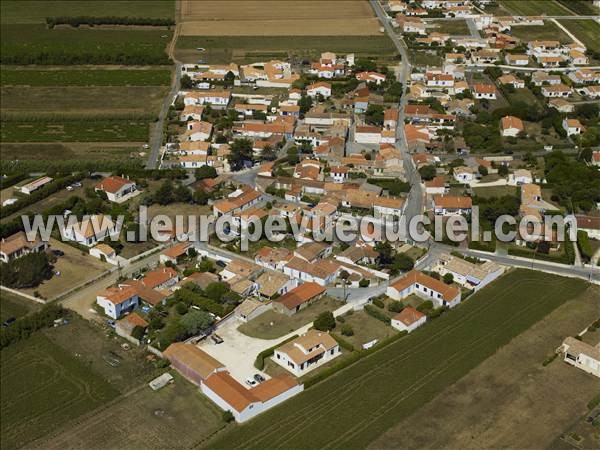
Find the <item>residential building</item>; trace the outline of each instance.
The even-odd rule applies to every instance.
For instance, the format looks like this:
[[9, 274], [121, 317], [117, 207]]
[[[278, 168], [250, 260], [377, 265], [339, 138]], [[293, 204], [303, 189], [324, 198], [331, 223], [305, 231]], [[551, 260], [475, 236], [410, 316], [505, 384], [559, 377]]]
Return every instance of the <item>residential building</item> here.
[[577, 135], [581, 134], [584, 130], [583, 126], [578, 119], [571, 119], [565, 118], [562, 123], [562, 127], [566, 132], [568, 136]]
[[219, 372], [226, 371], [226, 367], [221, 363], [195, 345], [181, 342], [172, 343], [163, 353], [163, 356], [170, 361], [172, 367], [176, 369], [181, 375], [193, 383], [200, 387], [210, 376]]
[[522, 121], [520, 118], [513, 116], [506, 116], [501, 119], [501, 133], [503, 137], [517, 137], [520, 133], [524, 132], [524, 126]]
[[600, 349], [598, 345], [594, 346], [579, 340], [572, 337], [567, 337], [563, 342], [559, 350], [564, 354], [564, 361], [599, 378], [600, 376]]
[[309, 263], [303, 259], [298, 257], [293, 257], [284, 267], [284, 273], [289, 276], [307, 282], [314, 282], [323, 286], [333, 283], [340, 269], [340, 265], [329, 259], [319, 259], [317, 262]]
[[94, 246], [97, 242], [101, 241], [107, 237], [115, 236], [119, 232], [116, 225], [109, 216], [99, 215], [95, 215], [86, 217], [79, 223], [71, 224], [67, 224], [64, 230], [63, 238], [88, 247]]
[[326, 290], [323, 286], [313, 282], [307, 282], [301, 284], [275, 300], [272, 302], [273, 308], [276, 312], [290, 316], [298, 312], [313, 302], [322, 297]]
[[2, 238], [0, 242], [0, 261], [7, 263], [14, 260], [31, 253], [36, 253], [45, 251], [48, 247], [47, 243], [40, 240], [37, 234], [32, 241], [28, 240], [26, 233], [24, 231], [20, 231], [5, 238]]
[[226, 199], [216, 201], [213, 205], [213, 213], [216, 217], [220, 217], [222, 215], [232, 215], [250, 207], [255, 205], [260, 202], [262, 198], [262, 194], [254, 189], [246, 186], [245, 188], [239, 189], [228, 195]]
[[301, 377], [307, 373], [341, 355], [341, 351], [337, 342], [327, 333], [312, 329], [295, 339], [275, 349], [272, 360], [290, 372], [297, 377]]
[[494, 85], [485, 84], [481, 84], [477, 83], [479, 84], [474, 84], [473, 89], [473, 96], [477, 99], [489, 99], [496, 100], [496, 89]]
[[387, 288], [386, 295], [395, 300], [401, 300], [412, 294], [415, 294], [424, 299], [432, 301], [435, 307], [447, 307], [452, 308], [459, 304], [461, 300], [461, 293], [459, 289], [453, 286], [445, 284], [444, 282], [431, 277], [417, 270], [412, 270]]
[[442, 195], [435, 195], [433, 201], [433, 210], [436, 215], [453, 215], [470, 214], [472, 207], [472, 199], [469, 197]]
[[321, 95], [326, 98], [331, 97], [332, 88], [331, 84], [326, 82], [319, 82], [311, 84], [307, 87], [306, 92], [309, 97], [316, 97], [317, 95]]
[[297, 281], [280, 272], [270, 271], [265, 271], [254, 281], [257, 286], [257, 291], [260, 296], [265, 299], [271, 299], [278, 296], [282, 296], [286, 294], [297, 286]]
[[566, 98], [572, 95], [572, 89], [568, 86], [564, 84], [560, 83], [561, 84], [543, 85], [542, 88], [542, 96], [549, 98]]
[[518, 169], [514, 171], [514, 179], [516, 184], [521, 185], [525, 184], [529, 184], [533, 182], [533, 177], [531, 171], [530, 171], [526, 169]]
[[479, 290], [494, 280], [501, 276], [504, 272], [504, 267], [490, 261], [479, 263], [472, 263], [462, 258], [451, 255], [444, 254], [440, 256], [437, 265], [433, 268], [443, 276], [449, 273], [453, 276], [453, 281], [470, 289], [474, 289]]
[[391, 318], [391, 326], [396, 329], [400, 331], [406, 331], [408, 334], [425, 323], [428, 317], [423, 313], [407, 305], [402, 311]]
[[134, 195], [131, 194], [137, 193], [137, 186], [135, 182], [120, 176], [110, 176], [105, 178], [96, 185], [95, 190], [105, 192], [109, 201], [119, 203], [126, 201]]
[[249, 298], [247, 298], [235, 308], [235, 315], [239, 320], [243, 322], [247, 322], [257, 317], [272, 308], [271, 303], [265, 302]]
[[133, 311], [139, 304], [139, 297], [136, 289], [132, 286], [121, 285], [108, 288], [96, 297], [96, 303], [103, 309], [105, 314], [113, 319], [119, 319], [124, 313]]

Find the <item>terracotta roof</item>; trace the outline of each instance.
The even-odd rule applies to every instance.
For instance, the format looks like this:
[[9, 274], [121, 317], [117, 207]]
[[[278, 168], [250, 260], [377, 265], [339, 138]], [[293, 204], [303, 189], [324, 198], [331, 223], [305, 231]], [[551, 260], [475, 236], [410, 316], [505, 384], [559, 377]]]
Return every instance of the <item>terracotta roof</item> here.
[[206, 382], [212, 373], [220, 369], [225, 368], [225, 366], [211, 356], [194, 345], [177, 342], [172, 344], [163, 352], [163, 356], [167, 358], [171, 363], [175, 362], [198, 374]]
[[459, 291], [456, 287], [448, 285], [443, 282], [416, 270], [412, 270], [399, 280], [392, 284], [393, 288], [400, 292], [416, 283], [418, 283], [441, 294], [444, 300], [450, 301], [458, 295]]
[[24, 231], [20, 231], [6, 238], [1, 239], [0, 244], [0, 251], [6, 255], [10, 255], [24, 248], [31, 249], [36, 246], [42, 243], [37, 234], [33, 242], [28, 241], [26, 233]]
[[139, 326], [144, 328], [148, 327], [149, 323], [140, 316], [136, 312], [132, 312], [123, 319], [121, 319], [127, 322], [128, 322], [134, 326]]
[[119, 191], [120, 189], [129, 184], [135, 184], [134, 182], [125, 178], [118, 176], [110, 176], [100, 181], [96, 186], [96, 190], [97, 189], [113, 194]]
[[444, 196], [438, 195], [434, 197], [434, 203], [436, 207], [448, 208], [453, 209], [466, 209], [472, 207], [472, 200], [470, 197], [450, 196]]
[[576, 215], [577, 225], [578, 229], [589, 229], [600, 230], [600, 216], [596, 216]]
[[409, 326], [421, 319], [421, 318], [426, 316], [425, 314], [409, 306], [404, 308], [401, 312], [395, 315], [392, 319], [402, 322], [404, 325]]
[[291, 310], [304, 303], [322, 294], [326, 291], [326, 288], [316, 283], [310, 282], [306, 282], [291, 290], [287, 293], [277, 299], [276, 302]]
[[295, 339], [283, 345], [277, 349], [278, 352], [285, 353], [288, 357], [290, 359], [299, 365], [318, 355], [338, 346], [337, 342], [326, 332], [321, 332], [313, 329]]
[[163, 268], [159, 268], [149, 272], [147, 272], [141, 282], [147, 287], [153, 289], [169, 280], [178, 276], [177, 272], [173, 268], [169, 267], [165, 267]]
[[307, 87], [307, 91], [310, 90], [316, 89], [321, 87], [329, 89], [332, 87], [330, 83], [324, 82], [317, 82], [312, 84]]
[[99, 294], [115, 305], [121, 304], [122, 303], [137, 295], [137, 291], [133, 287], [129, 286], [120, 286], [118, 287], [108, 287], [103, 293]]
[[294, 377], [289, 374], [285, 373], [274, 377], [259, 384], [250, 390], [254, 396], [258, 398], [260, 401], [265, 402], [277, 396], [298, 385], [298, 383]]
[[501, 119], [501, 126], [503, 130], [505, 130], [513, 128], [523, 131], [524, 129], [523, 123], [521, 119], [517, 117], [513, 116], [506, 116]]
[[192, 245], [192, 243], [188, 242], [182, 242], [168, 249], [164, 250], [161, 254], [166, 256], [170, 258], [177, 258], [185, 254]]
[[211, 375], [204, 381], [204, 385], [214, 392], [238, 412], [241, 412], [247, 408], [250, 404], [259, 402], [258, 398], [252, 394], [251, 390], [248, 390], [232, 377], [225, 371], [221, 371]]
[[496, 89], [494, 85], [488, 84], [474, 84], [473, 88], [475, 93], [490, 94], [495, 93]]

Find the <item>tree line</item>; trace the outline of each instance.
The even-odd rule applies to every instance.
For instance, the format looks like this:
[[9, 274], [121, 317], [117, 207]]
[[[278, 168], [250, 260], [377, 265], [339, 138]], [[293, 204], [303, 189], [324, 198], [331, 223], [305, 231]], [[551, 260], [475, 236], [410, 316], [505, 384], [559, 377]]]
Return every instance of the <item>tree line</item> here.
[[46, 17], [46, 25], [51, 29], [58, 25], [69, 25], [73, 27], [78, 27], [82, 25], [96, 26], [101, 25], [113, 25], [136, 26], [174, 26], [176, 22], [172, 19], [164, 18], [130, 17], [104, 16], [105, 17], [82, 16], [58, 16], [54, 17]]
[[4, 348], [21, 340], [29, 337], [35, 331], [53, 326], [55, 320], [63, 316], [65, 311], [59, 303], [53, 303], [45, 306], [39, 311], [27, 315], [18, 319], [10, 326], [0, 330], [0, 348]]

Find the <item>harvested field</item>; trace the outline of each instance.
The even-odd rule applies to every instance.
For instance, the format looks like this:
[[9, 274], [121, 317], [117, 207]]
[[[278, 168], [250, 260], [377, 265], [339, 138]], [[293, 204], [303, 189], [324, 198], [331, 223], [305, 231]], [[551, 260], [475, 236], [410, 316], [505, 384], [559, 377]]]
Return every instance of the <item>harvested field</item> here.
[[[289, 2], [257, 0], [237, 1], [198, 1], [183, 0], [181, 35], [227, 36], [250, 35], [275, 36], [288, 35], [286, 36], [301, 35], [313, 36], [320, 35], [379, 35], [379, 23], [367, 1], [361, 0], [319, 1], [318, 5], [313, 1], [299, 1]], [[314, 13], [318, 7], [318, 14]]]
[[[567, 430], [570, 424], [587, 411], [586, 404], [600, 389], [600, 382], [595, 378], [557, 359], [545, 367], [541, 364], [560, 344], [565, 336], [577, 334], [600, 315], [600, 306], [597, 301], [600, 289], [595, 286], [558, 308], [544, 319], [519, 336], [458, 382], [444, 390], [440, 396], [381, 436], [370, 448], [377, 449], [417, 448], [422, 449], [455, 448], [549, 448], [554, 439]], [[598, 443], [585, 442], [580, 448], [597, 448]]]

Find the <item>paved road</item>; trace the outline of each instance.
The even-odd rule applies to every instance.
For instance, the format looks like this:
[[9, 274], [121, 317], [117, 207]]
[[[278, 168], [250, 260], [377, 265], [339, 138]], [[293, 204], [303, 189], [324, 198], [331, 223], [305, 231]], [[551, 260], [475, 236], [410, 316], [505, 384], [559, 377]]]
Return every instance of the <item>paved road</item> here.
[[470, 33], [473, 38], [481, 38], [479, 31], [476, 26], [475, 22], [473, 18], [467, 18], [466, 21]]
[[164, 122], [167, 117], [168, 112], [172, 102], [180, 89], [181, 73], [182, 64], [175, 59], [175, 48], [180, 30], [179, 14], [180, 2], [176, 2], [176, 11], [175, 16], [178, 23], [175, 28], [172, 39], [167, 50], [169, 56], [174, 62], [174, 72], [172, 76], [171, 87], [169, 93], [165, 98], [158, 116], [158, 120], [151, 127], [149, 142], [150, 147], [148, 160], [146, 165], [146, 169], [153, 169], [157, 168], [159, 158], [159, 154], [163, 139], [163, 134]]

